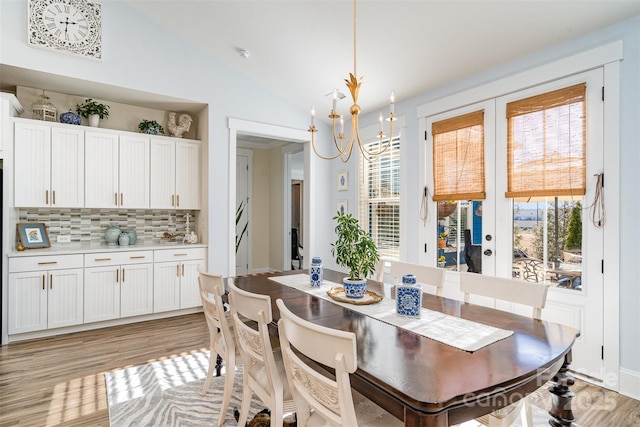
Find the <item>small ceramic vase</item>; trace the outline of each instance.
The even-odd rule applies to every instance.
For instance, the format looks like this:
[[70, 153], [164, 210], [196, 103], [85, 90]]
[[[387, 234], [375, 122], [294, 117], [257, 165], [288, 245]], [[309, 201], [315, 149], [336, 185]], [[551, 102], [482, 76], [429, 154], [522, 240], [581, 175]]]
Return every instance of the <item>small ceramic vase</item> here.
[[88, 120], [89, 126], [94, 127], [98, 127], [99, 125], [100, 116], [97, 114], [93, 114], [88, 117]]
[[129, 236], [126, 232], [122, 232], [119, 237], [118, 242], [120, 246], [125, 246], [129, 245]]
[[402, 316], [415, 317], [420, 317], [422, 302], [422, 285], [417, 284], [416, 277], [412, 274], [407, 274], [402, 277], [402, 282], [396, 286], [396, 296], [397, 314]]
[[120, 228], [115, 226], [109, 226], [105, 232], [105, 240], [107, 241], [107, 245], [112, 246], [114, 246], [118, 244], [118, 239], [122, 232]]
[[61, 123], [76, 125], [80, 125], [81, 123], [81, 116], [75, 113], [70, 109], [68, 110], [70, 111], [60, 114], [59, 118]]
[[351, 280], [347, 278], [343, 278], [343, 284], [346, 298], [357, 299], [363, 298], [366, 292], [366, 279], [355, 280]]
[[310, 287], [321, 287], [323, 280], [323, 266], [322, 261], [320, 257], [313, 257], [310, 267]]
[[137, 233], [135, 229], [127, 229], [122, 231], [128, 234], [129, 239], [129, 245], [135, 245], [135, 244], [137, 240]]

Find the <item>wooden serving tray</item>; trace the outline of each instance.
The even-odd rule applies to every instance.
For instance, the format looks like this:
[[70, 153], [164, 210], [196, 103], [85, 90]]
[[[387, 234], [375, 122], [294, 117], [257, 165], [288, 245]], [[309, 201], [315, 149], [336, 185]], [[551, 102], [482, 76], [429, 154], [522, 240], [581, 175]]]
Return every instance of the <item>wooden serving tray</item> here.
[[344, 287], [340, 286], [336, 286], [326, 292], [331, 298], [337, 301], [342, 302], [348, 303], [356, 305], [365, 305], [374, 304], [380, 302], [383, 298], [383, 296], [368, 290], [365, 291], [365, 295], [361, 298], [358, 299], [348, 298], [345, 296]]

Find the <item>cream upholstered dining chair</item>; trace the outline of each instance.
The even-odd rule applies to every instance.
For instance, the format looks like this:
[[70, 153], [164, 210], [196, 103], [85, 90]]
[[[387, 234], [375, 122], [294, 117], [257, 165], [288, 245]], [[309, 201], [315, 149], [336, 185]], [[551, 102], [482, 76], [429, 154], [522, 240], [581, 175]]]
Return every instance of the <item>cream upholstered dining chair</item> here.
[[206, 380], [201, 393], [203, 396], [208, 392], [216, 365], [217, 354], [221, 357], [225, 366], [225, 376], [223, 399], [217, 426], [223, 426], [232, 394], [235, 374], [236, 360], [236, 353], [235, 342], [225, 314], [222, 296], [225, 292], [222, 276], [199, 272], [198, 281], [203, 308], [210, 335], [210, 360]]
[[[389, 271], [392, 278], [392, 297], [395, 297], [395, 285], [401, 282], [403, 274], [413, 274], [416, 278], [417, 283], [424, 285], [429, 285], [433, 287], [437, 296], [442, 296], [444, 284], [444, 278], [445, 270], [441, 268], [432, 267], [419, 264], [393, 260], [380, 260], [376, 269], [377, 275], [377, 280], [383, 282], [384, 280], [384, 273], [385, 263], [389, 264]], [[426, 289], [422, 291], [426, 294]]]
[[[278, 299], [276, 303], [281, 316], [278, 325], [282, 353], [288, 380], [297, 410], [297, 426], [302, 427], [340, 426], [347, 427], [386, 427], [403, 426], [403, 422], [351, 389], [349, 375], [357, 370], [357, 360], [356, 337], [353, 332], [342, 331], [317, 325], [298, 317], [287, 308], [282, 300]], [[321, 364], [332, 369], [336, 377], [327, 375], [317, 363]], [[309, 363], [304, 358], [310, 359], [316, 363]], [[369, 418], [368, 422], [363, 422], [365, 418]]]
[[243, 427], [246, 423], [252, 397], [254, 392], [259, 398], [271, 411], [271, 427], [283, 427], [284, 414], [295, 411], [295, 407], [285, 373], [281, 354], [279, 350], [274, 351], [269, 335], [268, 326], [273, 321], [270, 297], [245, 291], [236, 287], [233, 278], [228, 278], [227, 283], [228, 287], [232, 322], [239, 351], [244, 363], [243, 378], [243, 395], [238, 425]]
[[[541, 310], [545, 307], [547, 296], [548, 286], [541, 283], [523, 281], [514, 279], [495, 277], [474, 273], [460, 272], [460, 288], [464, 295], [464, 302], [469, 304], [471, 295], [475, 295], [497, 299], [532, 307], [532, 318], [541, 319]], [[510, 426], [520, 416], [523, 427], [532, 427], [533, 423], [530, 405], [524, 398], [511, 405], [476, 419], [481, 423], [490, 427], [503, 427]]]

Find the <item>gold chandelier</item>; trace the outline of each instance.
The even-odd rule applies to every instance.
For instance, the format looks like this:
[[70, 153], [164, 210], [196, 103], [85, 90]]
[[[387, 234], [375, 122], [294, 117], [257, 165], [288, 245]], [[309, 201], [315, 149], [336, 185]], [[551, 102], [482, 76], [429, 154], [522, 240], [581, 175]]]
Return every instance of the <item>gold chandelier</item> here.
[[[383, 117], [381, 112], [379, 117], [380, 129], [378, 135], [380, 142], [378, 151], [369, 151], [362, 142], [358, 125], [358, 117], [361, 109], [357, 102], [358, 97], [361, 84], [364, 77], [358, 78], [356, 72], [356, 0], [354, 0], [354, 60], [353, 73], [349, 73], [349, 79], [345, 79], [346, 84], [351, 94], [353, 100], [353, 104], [350, 109], [351, 117], [351, 127], [348, 140], [345, 143], [344, 124], [344, 119], [336, 110], [336, 105], [338, 96], [338, 92], [334, 88], [332, 109], [328, 117], [332, 120], [333, 138], [334, 144], [339, 153], [333, 156], [325, 156], [320, 154], [315, 145], [315, 134], [318, 130], [315, 126], [315, 109], [311, 108], [311, 124], [308, 130], [311, 134], [311, 140], [313, 149], [317, 156], [323, 159], [330, 160], [340, 157], [341, 161], [345, 163], [349, 161], [356, 139], [360, 150], [365, 157], [369, 160], [374, 159], [385, 151], [390, 146], [393, 133], [393, 126], [395, 97], [394, 92], [391, 92], [390, 101], [390, 110], [388, 119], [390, 123], [389, 138], [383, 145]], [[336, 134], [336, 127], [337, 121], [339, 124], [339, 130]]]

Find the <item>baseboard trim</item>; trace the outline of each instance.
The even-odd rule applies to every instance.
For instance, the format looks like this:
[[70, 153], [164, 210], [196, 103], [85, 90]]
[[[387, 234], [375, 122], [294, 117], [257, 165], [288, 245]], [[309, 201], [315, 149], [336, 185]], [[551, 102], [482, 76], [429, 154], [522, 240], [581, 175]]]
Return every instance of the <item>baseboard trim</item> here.
[[638, 400], [640, 400], [640, 372], [622, 368], [620, 370], [620, 386], [619, 393], [631, 398]]

